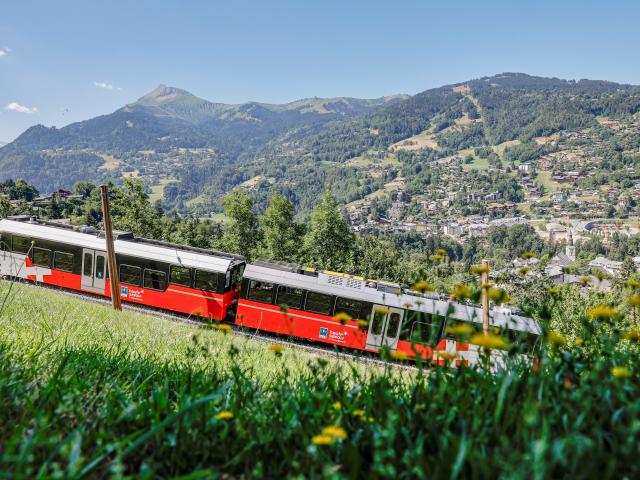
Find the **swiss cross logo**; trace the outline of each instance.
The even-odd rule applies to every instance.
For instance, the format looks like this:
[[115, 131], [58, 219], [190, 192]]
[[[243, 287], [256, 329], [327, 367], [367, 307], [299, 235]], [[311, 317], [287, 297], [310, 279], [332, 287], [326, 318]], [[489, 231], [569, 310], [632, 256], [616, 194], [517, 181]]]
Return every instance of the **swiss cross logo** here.
[[323, 339], [326, 339], [328, 336], [328, 328], [324, 327], [321, 327], [319, 333], [319, 337]]

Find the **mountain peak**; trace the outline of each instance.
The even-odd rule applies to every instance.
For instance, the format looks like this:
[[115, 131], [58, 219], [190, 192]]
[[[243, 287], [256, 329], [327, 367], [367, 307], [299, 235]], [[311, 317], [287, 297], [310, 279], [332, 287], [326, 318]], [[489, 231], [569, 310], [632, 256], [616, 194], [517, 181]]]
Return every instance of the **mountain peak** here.
[[139, 99], [137, 103], [150, 104], [156, 104], [169, 102], [182, 97], [195, 97], [191, 93], [185, 90], [161, 84], [159, 86]]

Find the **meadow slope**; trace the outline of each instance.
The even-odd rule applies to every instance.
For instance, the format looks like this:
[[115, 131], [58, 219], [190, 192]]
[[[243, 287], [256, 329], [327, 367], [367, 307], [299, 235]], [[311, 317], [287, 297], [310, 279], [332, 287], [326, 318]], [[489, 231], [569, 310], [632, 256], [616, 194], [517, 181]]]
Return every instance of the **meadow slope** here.
[[340, 478], [464, 478], [631, 477], [639, 475], [640, 400], [637, 337], [597, 326], [579, 345], [570, 345], [558, 334], [552, 335], [534, 365], [515, 363], [496, 375], [477, 369], [438, 368], [404, 377], [383, 369], [363, 375], [361, 369], [288, 350], [281, 355], [260, 344], [130, 313], [114, 314], [108, 309], [33, 287], [0, 285], [0, 478], [172, 477], [207, 478], [321, 477]]

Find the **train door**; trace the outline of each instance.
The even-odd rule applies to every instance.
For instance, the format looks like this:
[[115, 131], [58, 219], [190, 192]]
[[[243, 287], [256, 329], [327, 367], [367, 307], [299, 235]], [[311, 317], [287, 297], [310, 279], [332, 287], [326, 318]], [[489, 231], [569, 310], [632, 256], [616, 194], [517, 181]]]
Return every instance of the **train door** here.
[[370, 324], [366, 343], [366, 347], [372, 349], [378, 349], [382, 347], [387, 347], [394, 351], [397, 346], [404, 311], [401, 309], [388, 307], [380, 305], [373, 305]]
[[106, 265], [106, 254], [107, 253], [90, 249], [83, 249], [82, 266], [81, 285], [82, 289], [91, 292], [105, 294]]

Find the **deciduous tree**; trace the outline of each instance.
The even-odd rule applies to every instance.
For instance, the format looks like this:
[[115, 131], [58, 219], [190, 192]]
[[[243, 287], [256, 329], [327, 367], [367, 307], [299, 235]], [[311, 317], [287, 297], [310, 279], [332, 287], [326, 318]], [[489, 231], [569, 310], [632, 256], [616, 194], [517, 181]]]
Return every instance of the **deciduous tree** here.
[[321, 202], [312, 212], [309, 230], [305, 237], [304, 244], [305, 257], [308, 262], [320, 268], [337, 269], [346, 269], [354, 256], [355, 236], [339, 209], [334, 199], [329, 192], [325, 191]]
[[222, 240], [223, 248], [227, 251], [240, 254], [250, 259], [252, 258], [256, 247], [260, 239], [260, 231], [258, 221], [253, 209], [253, 202], [245, 190], [239, 189], [227, 195], [224, 199], [224, 210], [228, 220], [225, 226], [224, 232]]

